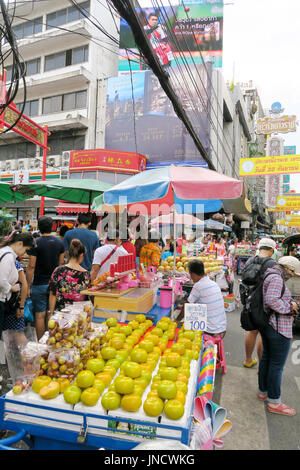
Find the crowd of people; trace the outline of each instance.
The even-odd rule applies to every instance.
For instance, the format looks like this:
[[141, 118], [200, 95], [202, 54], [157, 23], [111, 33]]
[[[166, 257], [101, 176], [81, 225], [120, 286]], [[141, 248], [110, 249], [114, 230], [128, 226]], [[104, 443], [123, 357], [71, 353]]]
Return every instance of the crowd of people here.
[[[132, 240], [132, 235], [128, 230], [125, 237], [120, 235], [117, 229], [112, 236], [109, 231], [105, 232], [105, 237], [101, 239], [95, 231], [91, 230], [91, 214], [79, 214], [76, 228], [70, 228], [64, 226], [60, 227], [57, 233], [53, 233], [53, 221], [51, 217], [43, 216], [38, 219], [38, 236], [20, 226], [16, 226], [12, 233], [0, 241], [0, 333], [7, 329], [20, 333], [18, 343], [23, 342], [22, 332], [26, 329], [23, 315], [26, 299], [31, 298], [37, 339], [41, 338], [46, 330], [47, 316], [71, 303], [85, 299], [81, 292], [87, 288], [99, 275], [109, 271], [110, 263], [115, 263], [120, 256], [131, 253], [144, 268], [158, 267], [161, 261], [173, 255], [176, 245], [176, 253], [194, 257], [204, 252], [233, 258], [237, 240], [207, 235], [189, 240], [183, 235], [175, 241], [173, 237], [162, 240], [158, 231], [150, 229], [147, 239]], [[291, 343], [293, 319], [298, 310], [298, 305], [293, 301], [286, 282], [291, 276], [300, 275], [300, 262], [293, 256], [277, 256], [275, 240], [264, 238], [257, 245], [257, 253], [247, 263], [245, 268], [255, 260], [260, 259], [264, 267], [263, 290], [263, 309], [269, 312], [269, 321], [265, 328], [248, 331], [246, 335], [245, 346], [246, 357], [243, 365], [249, 369], [259, 363], [259, 384], [258, 399], [268, 400], [268, 408], [270, 412], [293, 416], [297, 411], [281, 402], [281, 378]], [[193, 282], [192, 290], [185, 300], [190, 303], [207, 304], [207, 334], [225, 336], [227, 323], [223, 296], [220, 287], [205, 274], [203, 261], [195, 258], [188, 266], [190, 277]], [[27, 257], [26, 273], [19, 261]], [[257, 342], [258, 360], [252, 357]]]

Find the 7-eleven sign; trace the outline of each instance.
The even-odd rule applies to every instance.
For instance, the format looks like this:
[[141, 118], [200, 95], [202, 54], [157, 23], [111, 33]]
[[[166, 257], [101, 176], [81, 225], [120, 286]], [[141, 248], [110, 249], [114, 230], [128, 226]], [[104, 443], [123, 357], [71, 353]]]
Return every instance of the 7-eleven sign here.
[[21, 171], [15, 171], [14, 174], [15, 172], [14, 184], [19, 184], [28, 183], [29, 181], [29, 171], [25, 170], [24, 171], [20, 170]]

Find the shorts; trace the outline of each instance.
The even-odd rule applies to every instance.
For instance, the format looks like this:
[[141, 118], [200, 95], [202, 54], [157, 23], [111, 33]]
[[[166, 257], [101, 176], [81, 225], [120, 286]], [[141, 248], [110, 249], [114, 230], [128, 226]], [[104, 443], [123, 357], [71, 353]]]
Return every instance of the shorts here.
[[31, 290], [31, 296], [33, 312], [34, 314], [36, 313], [43, 312], [47, 311], [48, 307], [49, 293], [49, 288], [48, 284], [44, 285], [32, 285]]

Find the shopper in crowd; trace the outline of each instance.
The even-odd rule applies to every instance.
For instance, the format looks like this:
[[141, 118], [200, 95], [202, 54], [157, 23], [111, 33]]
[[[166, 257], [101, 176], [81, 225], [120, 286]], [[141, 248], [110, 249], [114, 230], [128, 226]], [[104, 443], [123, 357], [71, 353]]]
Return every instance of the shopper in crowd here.
[[158, 268], [160, 264], [161, 255], [161, 251], [159, 247], [160, 233], [155, 230], [150, 230], [148, 237], [148, 242], [142, 248], [140, 252], [140, 265], [143, 264], [144, 268], [154, 267]]
[[[24, 304], [25, 302], [24, 289], [21, 293], [18, 270], [16, 266], [16, 260], [18, 256], [22, 257], [28, 250], [32, 248], [34, 244], [34, 240], [31, 233], [27, 232], [15, 231], [7, 238], [2, 241], [0, 245], [0, 338], [2, 333], [3, 328], [7, 328], [6, 309], [11, 308], [15, 308], [15, 314], [20, 317], [24, 310]], [[9, 301], [13, 303], [13, 306], [8, 304]]]
[[71, 229], [68, 226], [64, 225], [63, 225], [59, 227], [58, 234], [60, 239], [63, 240], [64, 238], [65, 233], [69, 230]]
[[81, 301], [85, 300], [85, 296], [80, 293], [88, 287], [90, 280], [89, 272], [81, 266], [86, 250], [81, 241], [77, 239], [73, 239], [70, 244], [69, 251], [70, 258], [68, 263], [65, 265], [57, 267], [52, 274], [49, 285], [50, 294], [49, 295], [49, 313], [53, 314], [55, 309], [60, 310], [64, 308], [68, 304], [72, 304], [77, 301]]
[[205, 333], [214, 336], [220, 334], [225, 335], [227, 326], [227, 320], [224, 305], [224, 301], [221, 290], [217, 283], [209, 278], [205, 273], [204, 265], [202, 261], [198, 260], [193, 260], [188, 265], [189, 273], [194, 285], [188, 299], [189, 303], [207, 304], [207, 327]]
[[45, 331], [46, 314], [48, 305], [49, 290], [48, 292], [49, 281], [54, 270], [57, 266], [64, 264], [64, 247], [62, 241], [52, 235], [53, 220], [51, 217], [43, 216], [38, 219], [38, 228], [41, 234], [36, 240], [36, 246], [29, 251], [29, 259], [26, 273], [26, 277], [28, 284], [28, 294], [31, 298], [33, 306], [33, 311], [35, 318], [35, 325], [38, 340], [42, 337]]
[[169, 257], [174, 255], [174, 243], [170, 242], [169, 243], [166, 247], [167, 249], [162, 252], [161, 256], [161, 260], [163, 261], [167, 259]]
[[270, 315], [268, 325], [261, 330], [261, 334], [263, 343], [263, 353], [259, 365], [259, 387], [258, 398], [262, 400], [267, 400], [268, 404], [268, 411], [274, 413], [288, 416], [292, 416], [296, 414], [296, 410], [281, 402], [281, 386], [283, 370], [288, 356], [291, 340], [293, 336], [293, 325], [294, 317], [298, 311], [298, 307], [296, 303], [292, 301], [291, 294], [285, 284], [288, 279], [296, 275], [300, 275], [300, 263], [295, 257], [289, 256], [283, 256], [273, 268], [268, 268], [265, 274], [266, 276], [263, 285], [263, 296], [264, 308]]
[[20, 286], [20, 293], [17, 305], [16, 311], [9, 315], [5, 315], [4, 321], [3, 330], [10, 330], [11, 333], [13, 333], [15, 344], [21, 347], [27, 345], [27, 339], [25, 333], [24, 308], [25, 302], [27, 297], [28, 287], [25, 274], [22, 266], [20, 262], [16, 258], [15, 263], [18, 273], [18, 282]]
[[[63, 241], [64, 245], [65, 251], [68, 252], [71, 241], [76, 238], [80, 240], [86, 248], [86, 252], [83, 260], [81, 266], [85, 269], [89, 271], [92, 269], [93, 258], [95, 251], [99, 246], [99, 239], [96, 233], [93, 232], [89, 229], [91, 225], [92, 218], [91, 214], [87, 213], [81, 213], [78, 217], [78, 227], [70, 230], [65, 233]], [[66, 257], [68, 254], [66, 252]]]
[[120, 239], [118, 230], [116, 230], [114, 235], [111, 235], [109, 231], [107, 237], [107, 243], [103, 246], [99, 247], [95, 252], [93, 260], [92, 265], [90, 276], [92, 283], [99, 275], [110, 271], [110, 263], [118, 263], [119, 256], [128, 255], [128, 252], [122, 247], [122, 243]]
[[[245, 352], [246, 358], [243, 363], [244, 367], [251, 368], [257, 364], [258, 360], [261, 359], [263, 350], [262, 340], [258, 330], [253, 330], [246, 333], [245, 342]], [[264, 238], [259, 241], [258, 247], [258, 256], [261, 258], [269, 258], [269, 260], [264, 263], [263, 270], [266, 271], [266, 269], [275, 265], [275, 262], [272, 258], [275, 248], [276, 244], [272, 239]], [[257, 344], [256, 348], [257, 352], [258, 359], [252, 357], [256, 342]], [[252, 257], [246, 263], [245, 267], [249, 265], [256, 257]]]
[[182, 254], [187, 254], [187, 247], [188, 243], [186, 239], [186, 235], [184, 234], [183, 233], [182, 238], [178, 238], [176, 241], [176, 253], [181, 255]]
[[127, 230], [127, 238], [126, 236], [123, 240], [122, 238], [122, 246], [128, 253], [133, 255], [135, 261], [136, 259], [136, 248], [134, 244], [132, 243], [128, 229]]

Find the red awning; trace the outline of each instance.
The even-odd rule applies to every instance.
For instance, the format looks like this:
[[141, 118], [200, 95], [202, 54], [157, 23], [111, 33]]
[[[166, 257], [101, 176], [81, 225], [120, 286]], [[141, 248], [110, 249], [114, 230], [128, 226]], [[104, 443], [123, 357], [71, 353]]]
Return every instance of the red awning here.
[[77, 213], [88, 212], [88, 204], [74, 204], [63, 202], [59, 202], [58, 206], [56, 206], [56, 210], [59, 215], [70, 213]]

